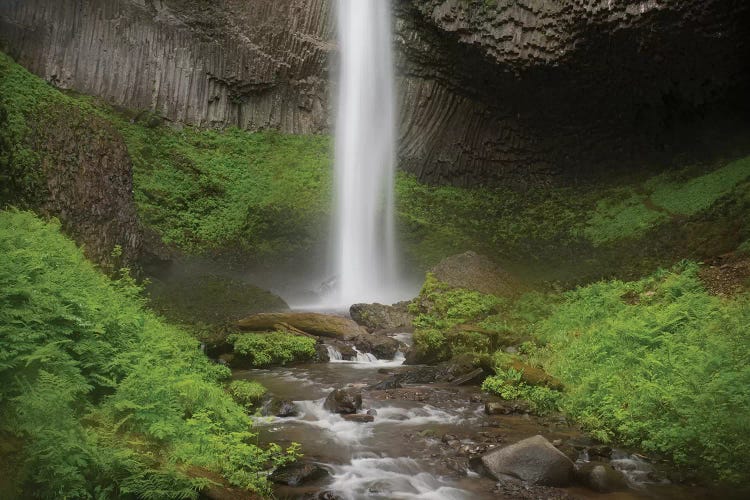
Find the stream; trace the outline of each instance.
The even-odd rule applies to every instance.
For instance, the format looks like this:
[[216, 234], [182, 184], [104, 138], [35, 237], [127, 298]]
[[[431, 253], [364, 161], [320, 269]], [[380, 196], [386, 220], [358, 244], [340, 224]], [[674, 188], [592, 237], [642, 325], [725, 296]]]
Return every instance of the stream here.
[[[400, 352], [393, 360], [379, 360], [370, 354], [358, 353], [356, 361], [337, 359], [335, 348], [328, 346], [331, 362], [278, 368], [235, 371], [234, 378], [257, 380], [276, 398], [293, 401], [299, 413], [292, 417], [258, 417], [257, 424], [261, 443], [275, 442], [285, 446], [293, 442], [301, 443], [304, 455], [303, 462], [317, 464], [329, 472], [328, 476], [299, 486], [278, 486], [275, 493], [278, 498], [409, 499], [572, 498], [642, 499], [726, 498], [714, 493], [671, 483], [643, 457], [614, 449], [606, 460], [627, 479], [629, 489], [623, 492], [603, 494], [581, 487], [563, 489], [527, 486], [513, 481], [499, 482], [474, 472], [469, 460], [487, 451], [539, 434], [552, 441], [567, 444], [579, 464], [589, 460], [589, 440], [561, 416], [538, 417], [523, 413], [504, 415], [486, 415], [483, 403], [498, 399], [482, 393], [478, 386], [455, 386], [447, 384], [409, 385], [396, 389], [372, 390], [367, 388], [398, 372], [415, 368], [402, 366], [404, 359]], [[374, 422], [364, 423], [349, 421], [323, 408], [324, 400], [332, 390], [345, 386], [361, 388], [363, 400], [362, 411], [375, 410]], [[408, 334], [398, 334], [399, 341], [410, 341]]]

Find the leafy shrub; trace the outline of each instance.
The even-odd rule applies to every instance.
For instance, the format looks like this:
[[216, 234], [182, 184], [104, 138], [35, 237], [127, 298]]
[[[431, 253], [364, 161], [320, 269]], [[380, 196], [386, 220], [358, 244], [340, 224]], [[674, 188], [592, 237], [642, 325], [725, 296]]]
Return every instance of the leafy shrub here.
[[252, 366], [259, 367], [274, 365], [282, 365], [297, 361], [310, 360], [316, 353], [315, 349], [316, 341], [312, 338], [280, 331], [268, 333], [245, 333], [232, 335], [228, 338], [234, 346], [234, 353], [247, 357]]
[[5, 471], [26, 491], [34, 491], [40, 498], [117, 498], [128, 495], [145, 498], [193, 498], [209, 481], [193, 471], [203, 469], [221, 474], [232, 485], [261, 492], [268, 490], [264, 471], [296, 457], [296, 447], [285, 452], [275, 445], [263, 449], [255, 444], [250, 419], [218, 383], [229, 376], [227, 368], [211, 363], [188, 334], [163, 322], [144, 310], [139, 288], [127, 276], [115, 282], [96, 271], [72, 242], [60, 235], [57, 223], [45, 223], [26, 212], [0, 211], [0, 336], [0, 434], [14, 436], [23, 441], [21, 462], [16, 470]]
[[521, 380], [522, 373], [512, 368], [502, 370], [496, 370], [496, 374], [485, 379], [482, 385], [482, 390], [499, 395], [504, 399], [509, 400], [521, 399], [527, 401], [535, 412], [542, 415], [559, 409], [563, 394], [559, 392], [546, 387], [540, 386], [528, 385]]
[[418, 352], [422, 358], [437, 360], [447, 359], [450, 354], [450, 350], [447, 344], [445, 335], [437, 329], [419, 329], [414, 332], [413, 339], [414, 345]]
[[228, 385], [228, 390], [233, 399], [239, 404], [249, 409], [258, 404], [262, 399], [266, 392], [266, 388], [258, 382], [243, 380], [234, 380]]

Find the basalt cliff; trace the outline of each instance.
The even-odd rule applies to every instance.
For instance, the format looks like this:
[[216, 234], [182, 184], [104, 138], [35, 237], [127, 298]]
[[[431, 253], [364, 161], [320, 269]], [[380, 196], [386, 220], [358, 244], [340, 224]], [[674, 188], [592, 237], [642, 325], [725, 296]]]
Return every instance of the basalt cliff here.
[[[397, 51], [400, 98], [400, 166], [426, 181], [470, 185], [502, 182], [519, 185], [563, 179], [570, 182], [646, 164], [665, 165], [685, 154], [714, 155], [730, 150], [748, 114], [750, 71], [750, 4], [727, 0], [650, 0], [638, 2], [617, 0], [496, 0], [395, 0], [394, 43]], [[330, 0], [217, 0], [7, 0], [0, 5], [0, 39], [5, 50], [27, 67], [58, 87], [105, 98], [111, 104], [152, 111], [173, 121], [211, 127], [236, 126], [252, 130], [275, 129], [288, 133], [318, 133], [330, 130], [332, 101], [328, 74], [336, 69], [335, 21]]]

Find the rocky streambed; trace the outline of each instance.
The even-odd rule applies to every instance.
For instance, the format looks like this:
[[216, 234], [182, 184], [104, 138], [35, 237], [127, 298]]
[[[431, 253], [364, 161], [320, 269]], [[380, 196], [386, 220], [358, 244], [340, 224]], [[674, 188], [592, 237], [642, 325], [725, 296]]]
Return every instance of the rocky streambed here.
[[[270, 369], [234, 370], [234, 378], [257, 380], [267, 388], [271, 397], [258, 421], [261, 442], [301, 443], [304, 456], [299, 463], [273, 473], [278, 498], [337, 499], [378, 499], [411, 498], [429, 499], [538, 498], [726, 498], [716, 493], [671, 483], [663, 470], [646, 457], [595, 443], [559, 414], [542, 417], [531, 414], [524, 402], [503, 400], [481, 392], [473, 377], [461, 376], [437, 367], [405, 366], [403, 352], [398, 350], [391, 358], [381, 359], [350, 344], [351, 352], [344, 354], [339, 349], [348, 342], [336, 337], [322, 341], [330, 361]], [[390, 331], [386, 336], [408, 345], [411, 337], [408, 332]]]

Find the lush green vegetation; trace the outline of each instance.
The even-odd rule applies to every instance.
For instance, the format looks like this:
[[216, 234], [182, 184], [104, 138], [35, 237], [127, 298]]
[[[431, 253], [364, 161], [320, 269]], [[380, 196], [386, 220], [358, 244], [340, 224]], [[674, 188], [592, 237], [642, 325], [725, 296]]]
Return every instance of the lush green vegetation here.
[[168, 126], [152, 114], [117, 111], [95, 99], [62, 93], [12, 61], [7, 55], [0, 53], [0, 165], [0, 205], [36, 206], [45, 174], [41, 170], [41, 154], [33, 145], [35, 131], [50, 113], [65, 110], [71, 116], [96, 116], [110, 122], [122, 135], [133, 163], [135, 198], [142, 222], [156, 230], [163, 240], [188, 253], [230, 252], [261, 257], [283, 255], [306, 250], [326, 232], [331, 186], [330, 142], [328, 136], [307, 136], [285, 135], [270, 131], [254, 133], [233, 129], [220, 131]]
[[229, 385], [228, 390], [233, 399], [239, 404], [243, 406], [247, 409], [251, 409], [260, 403], [266, 393], [266, 390], [264, 386], [257, 382], [245, 380], [233, 380]]
[[61, 235], [55, 223], [45, 223], [26, 212], [0, 211], [0, 341], [0, 438], [3, 442], [1, 462], [14, 466], [3, 471], [6, 490], [0, 496], [15, 497], [21, 488], [44, 498], [197, 498], [197, 491], [210, 482], [206, 477], [218, 473], [231, 485], [266, 492], [265, 470], [295, 457], [296, 449], [284, 451], [274, 446], [262, 448], [255, 445], [250, 419], [243, 408], [232, 401], [219, 382], [230, 375], [226, 368], [212, 363], [200, 352], [197, 342], [181, 330], [169, 326], [145, 310], [139, 289], [125, 274], [116, 282], [97, 272], [72, 242]]
[[[604, 281], [566, 292], [529, 292], [517, 299], [499, 299], [464, 290], [451, 290], [429, 277], [420, 296], [411, 307], [418, 312], [414, 345], [429, 359], [447, 359], [473, 351], [482, 360], [492, 350], [496, 374], [486, 379], [482, 388], [508, 399], [526, 399], [538, 413], [562, 409], [601, 441], [622, 443], [669, 457], [677, 464], [730, 481], [746, 481], [750, 463], [750, 331], [750, 295], [746, 292], [729, 299], [709, 295], [700, 280], [698, 263], [685, 262], [671, 270], [663, 270], [634, 282]], [[515, 343], [515, 354], [504, 353], [497, 344], [509, 339]], [[555, 390], [559, 379], [565, 386], [563, 393]], [[471, 325], [481, 328], [481, 335], [473, 331]]]
[[[0, 186], [3, 203], [35, 207], [44, 175], [40, 170], [40, 154], [33, 146], [34, 129], [53, 110], [68, 110], [71, 115], [94, 116], [109, 121], [124, 139], [133, 163], [135, 196], [141, 219], [165, 240], [188, 254], [225, 254], [273, 258], [306, 253], [327, 235], [331, 188], [331, 146], [329, 136], [293, 136], [270, 132], [252, 133], [235, 129], [220, 131], [171, 126], [151, 113], [116, 110], [94, 99], [60, 93], [1, 54], [0, 61]], [[659, 227], [673, 233], [694, 217], [698, 218], [720, 206], [724, 217], [713, 226], [730, 228], [739, 220], [746, 237], [750, 230], [744, 220], [750, 220], [750, 158], [715, 164], [713, 168], [695, 167], [642, 179], [631, 179], [615, 186], [533, 187], [521, 192], [503, 188], [466, 188], [424, 185], [406, 173], [397, 177], [398, 213], [402, 238], [411, 261], [426, 269], [448, 255], [472, 249], [529, 269], [542, 268], [545, 275], [560, 273], [552, 278], [568, 280], [573, 273], [582, 281], [626, 268], [634, 275], [652, 271], [659, 262], [671, 263], [677, 258], [702, 253], [686, 251], [677, 237], [673, 245], [654, 248], [658, 254], [646, 260], [638, 255], [642, 238], [651, 239]], [[563, 275], [564, 263], [576, 258], [576, 270]], [[735, 234], [734, 228], [711, 240]]]
[[40, 167], [41, 163], [40, 153], [32, 147], [30, 137], [32, 133], [31, 126], [48, 112], [52, 107], [61, 103], [72, 107], [80, 113], [79, 104], [60, 93], [16, 64], [5, 54], [0, 51], [0, 206], [12, 203], [18, 206], [29, 206], [37, 202], [41, 193], [44, 177]]
[[188, 252], [197, 254], [226, 249], [261, 256], [287, 254], [308, 249], [325, 232], [330, 198], [330, 144], [327, 136], [298, 136], [267, 132], [251, 133], [237, 129], [221, 131], [201, 130], [185, 127], [178, 130], [162, 125], [151, 127], [142, 120], [129, 120], [124, 116], [112, 113], [111, 118], [123, 135], [133, 162], [135, 195], [142, 221], [157, 230], [164, 240]]
[[561, 244], [575, 249], [576, 255], [592, 257], [604, 250], [598, 247], [630, 240], [636, 241], [664, 223], [680, 218], [684, 221], [690, 217], [708, 211], [722, 199], [738, 200], [740, 213], [749, 214], [747, 194], [750, 190], [750, 156], [720, 165], [708, 171], [692, 168], [655, 176], [644, 181], [615, 186], [589, 185], [577, 187], [533, 188], [521, 193], [509, 189], [463, 188], [448, 186], [426, 186], [407, 174], [401, 174], [396, 185], [403, 236], [414, 259], [426, 266], [434, 264], [445, 256], [470, 249], [515, 261], [519, 252], [529, 259], [554, 258], [559, 255]]
[[677, 463], [710, 468], [723, 479], [738, 480], [746, 478], [750, 465], [750, 342], [750, 298], [747, 294], [728, 300], [708, 295], [699, 280], [697, 264], [685, 263], [671, 271], [661, 271], [643, 280], [627, 283], [616, 281], [597, 283], [565, 294], [564, 302], [536, 327], [536, 333], [547, 345], [539, 355], [549, 372], [561, 379], [568, 387], [562, 407], [601, 439], [622, 441], [651, 451], [670, 455]]
[[282, 365], [297, 361], [311, 360], [316, 354], [315, 347], [317, 341], [313, 338], [282, 331], [276, 331], [267, 333], [243, 333], [231, 335], [229, 339], [234, 346], [234, 353], [243, 357], [248, 360], [250, 365], [254, 367], [263, 367], [273, 365]]

